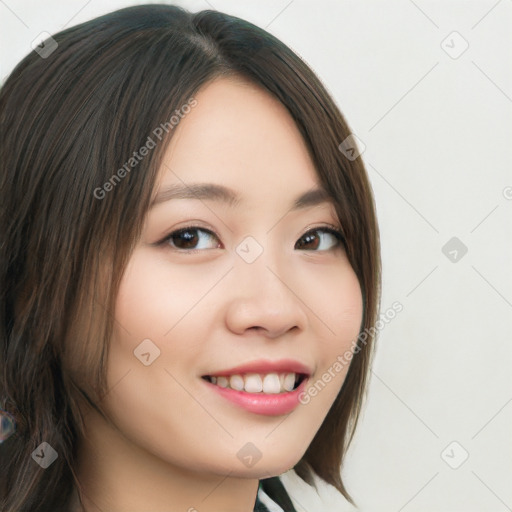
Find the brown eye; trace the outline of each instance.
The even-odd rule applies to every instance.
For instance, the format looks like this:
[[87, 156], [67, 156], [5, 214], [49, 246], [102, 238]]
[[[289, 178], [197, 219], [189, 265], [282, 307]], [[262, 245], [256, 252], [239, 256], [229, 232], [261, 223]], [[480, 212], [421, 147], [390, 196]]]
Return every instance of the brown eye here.
[[337, 248], [343, 240], [343, 237], [341, 233], [333, 229], [327, 228], [316, 228], [305, 233], [297, 242], [294, 249], [302, 250], [325, 251]]
[[208, 249], [220, 247], [220, 244], [216, 235], [208, 230], [196, 227], [188, 227], [172, 232], [161, 242], [169, 245], [173, 248], [181, 250], [189, 250]]

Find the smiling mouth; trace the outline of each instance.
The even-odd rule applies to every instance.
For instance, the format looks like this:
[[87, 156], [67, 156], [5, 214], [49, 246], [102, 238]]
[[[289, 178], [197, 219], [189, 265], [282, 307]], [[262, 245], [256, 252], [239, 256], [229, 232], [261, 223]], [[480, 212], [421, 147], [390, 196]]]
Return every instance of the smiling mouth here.
[[273, 372], [271, 373], [249, 373], [229, 375], [208, 375], [201, 377], [206, 381], [220, 387], [253, 394], [282, 394], [292, 392], [307, 378], [306, 374], [292, 372], [280, 373]]

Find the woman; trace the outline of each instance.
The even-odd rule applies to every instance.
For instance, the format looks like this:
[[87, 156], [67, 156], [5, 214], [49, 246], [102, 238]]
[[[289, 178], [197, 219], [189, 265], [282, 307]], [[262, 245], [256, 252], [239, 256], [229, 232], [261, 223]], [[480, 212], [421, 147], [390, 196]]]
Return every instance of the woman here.
[[379, 299], [380, 270], [378, 232], [371, 191], [362, 161], [338, 150], [351, 133], [335, 104], [308, 66], [279, 40], [248, 22], [214, 11], [191, 13], [175, 6], [149, 5], [119, 10], [59, 33], [40, 47], [53, 48], [51, 53], [32, 52], [17, 67], [1, 89], [2, 212], [2, 422], [13, 427], [0, 449], [3, 473], [2, 510], [153, 511], [247, 511], [279, 506], [286, 511], [295, 510], [278, 476], [291, 468], [310, 485], [316, 475], [350, 498], [340, 478], [340, 467], [357, 420], [368, 371]]

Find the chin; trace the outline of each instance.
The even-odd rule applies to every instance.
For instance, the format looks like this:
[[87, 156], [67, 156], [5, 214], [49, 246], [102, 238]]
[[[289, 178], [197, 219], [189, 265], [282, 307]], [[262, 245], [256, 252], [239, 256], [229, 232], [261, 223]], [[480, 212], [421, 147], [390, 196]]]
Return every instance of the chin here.
[[245, 473], [246, 477], [262, 479], [281, 475], [294, 467], [299, 462], [300, 458], [296, 453], [287, 457], [282, 457], [278, 460], [265, 460], [263, 458]]
[[[225, 476], [228, 475], [235, 478], [254, 479], [263, 479], [278, 476], [290, 470], [298, 463], [302, 456], [302, 451], [296, 450], [292, 453], [282, 454], [273, 453], [271, 457], [265, 457], [265, 454], [258, 460], [245, 463], [236, 456], [232, 459], [231, 457], [222, 456], [216, 464], [213, 460], [206, 466], [202, 465], [202, 471], [208, 472]], [[195, 467], [195, 471], [201, 471], [199, 465]], [[231, 459], [232, 463], [226, 464], [227, 459]], [[219, 464], [220, 461], [225, 462]]]

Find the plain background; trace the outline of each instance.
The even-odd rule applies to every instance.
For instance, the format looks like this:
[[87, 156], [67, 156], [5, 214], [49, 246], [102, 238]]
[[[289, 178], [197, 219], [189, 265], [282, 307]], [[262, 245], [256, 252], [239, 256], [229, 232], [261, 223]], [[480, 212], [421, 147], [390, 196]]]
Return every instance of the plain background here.
[[[365, 411], [342, 474], [361, 511], [396, 512], [500, 512], [512, 509], [512, 373], [512, 242], [512, 1], [461, 1], [253, 1], [201, 0], [176, 2], [192, 11], [213, 8], [247, 19], [276, 35], [303, 57], [318, 74], [335, 99], [364, 150], [362, 154], [374, 190], [381, 232], [383, 267], [383, 313], [397, 300], [404, 309], [381, 330]], [[1, 75], [2, 82], [41, 32], [52, 33], [112, 10], [141, 2], [127, 1], [73, 0], [68, 2], [4, 0], [0, 1]], [[291, 473], [284, 480], [300, 512], [351, 510], [347, 503], [322, 486], [322, 502], [310, 490], [302, 488]]]

